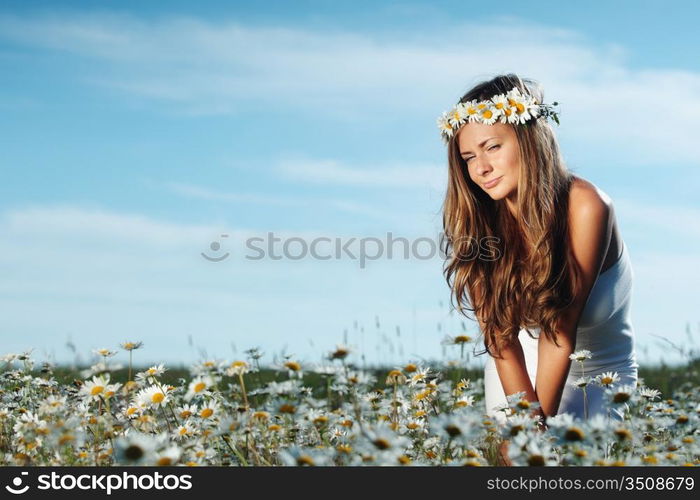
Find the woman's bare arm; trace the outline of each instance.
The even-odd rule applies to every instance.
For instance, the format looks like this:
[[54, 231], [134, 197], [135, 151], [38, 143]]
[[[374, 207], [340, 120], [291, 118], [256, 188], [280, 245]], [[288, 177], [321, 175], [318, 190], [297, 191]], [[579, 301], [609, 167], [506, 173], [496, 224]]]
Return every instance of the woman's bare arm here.
[[612, 207], [593, 189], [583, 188], [572, 192], [570, 223], [570, 232], [572, 252], [582, 272], [583, 287], [571, 306], [562, 315], [557, 326], [557, 341], [562, 347], [558, 347], [544, 335], [540, 335], [538, 343], [538, 363], [536, 381], [536, 393], [545, 414], [551, 416], [557, 413], [571, 364], [569, 356], [575, 350], [578, 323], [592, 288], [600, 271], [610, 240], [612, 228]]
[[[494, 361], [504, 393], [508, 396], [520, 392], [525, 392], [525, 399], [531, 402], [538, 402], [537, 395], [527, 372], [524, 354], [520, 341], [516, 338], [509, 346], [501, 349], [501, 358], [494, 357]], [[480, 294], [480, 288], [478, 285], [474, 287], [474, 294]], [[481, 319], [477, 317], [482, 330], [484, 332], [484, 324]], [[536, 411], [536, 415], [541, 415], [541, 411]]]
[[520, 341], [517, 338], [509, 347], [501, 350], [501, 355], [503, 359], [494, 358], [495, 365], [504, 391], [507, 396], [518, 392], [525, 392], [525, 399], [532, 402], [538, 402], [538, 397], [527, 372], [524, 354]]

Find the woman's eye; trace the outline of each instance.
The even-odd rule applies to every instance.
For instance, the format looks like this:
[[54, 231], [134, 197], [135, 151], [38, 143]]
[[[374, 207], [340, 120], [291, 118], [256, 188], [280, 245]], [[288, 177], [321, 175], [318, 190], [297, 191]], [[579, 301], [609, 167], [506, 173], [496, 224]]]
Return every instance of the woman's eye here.
[[490, 146], [489, 151], [494, 149], [500, 147], [500, 145], [495, 145], [491, 147]]

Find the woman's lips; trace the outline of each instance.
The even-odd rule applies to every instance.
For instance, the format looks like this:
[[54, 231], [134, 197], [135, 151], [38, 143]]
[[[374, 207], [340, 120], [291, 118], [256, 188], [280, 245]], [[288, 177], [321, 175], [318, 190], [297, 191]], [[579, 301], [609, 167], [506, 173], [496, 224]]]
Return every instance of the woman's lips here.
[[483, 184], [484, 188], [488, 189], [494, 186], [499, 182], [502, 177], [501, 175], [500, 177], [499, 177], [488, 182]]

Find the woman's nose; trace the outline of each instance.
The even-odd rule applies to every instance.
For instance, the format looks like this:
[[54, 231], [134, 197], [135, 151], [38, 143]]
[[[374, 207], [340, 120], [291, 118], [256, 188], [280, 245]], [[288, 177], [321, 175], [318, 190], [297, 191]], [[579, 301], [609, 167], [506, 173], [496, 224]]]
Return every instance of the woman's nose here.
[[474, 158], [473, 162], [476, 164], [475, 167], [477, 174], [482, 175], [486, 173], [490, 172], [491, 168], [490, 164], [486, 158], [482, 157], [478, 158]]

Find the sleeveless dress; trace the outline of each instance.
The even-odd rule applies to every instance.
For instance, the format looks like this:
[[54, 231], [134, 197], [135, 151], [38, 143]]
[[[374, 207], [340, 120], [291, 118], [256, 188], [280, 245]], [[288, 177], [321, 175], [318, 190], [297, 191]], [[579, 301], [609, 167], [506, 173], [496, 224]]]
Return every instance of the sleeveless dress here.
[[[581, 315], [577, 330], [575, 350], [588, 349], [593, 357], [584, 361], [584, 373], [579, 362], [572, 362], [557, 414], [569, 413], [580, 419], [584, 418], [583, 390], [573, 386], [572, 382], [584, 375], [594, 377], [604, 372], [617, 372], [620, 379], [615, 385], [636, 385], [638, 377], [638, 365], [635, 352], [635, 337], [630, 315], [633, 270], [626, 246], [623, 241], [621, 255], [613, 266], [597, 276]], [[497, 406], [508, 403], [493, 358], [489, 353], [484, 367], [484, 385], [486, 413], [501, 422], [506, 421], [503, 411], [495, 411]], [[534, 387], [536, 382], [538, 347], [538, 340], [531, 338], [523, 328], [518, 334], [523, 350], [528, 374]], [[603, 405], [605, 389], [594, 383], [588, 383], [586, 393], [589, 418], [597, 414], [608, 415], [607, 411]], [[608, 414], [615, 420], [622, 420], [622, 413], [614, 409]], [[531, 329], [533, 336], [538, 337], [539, 329]]]

